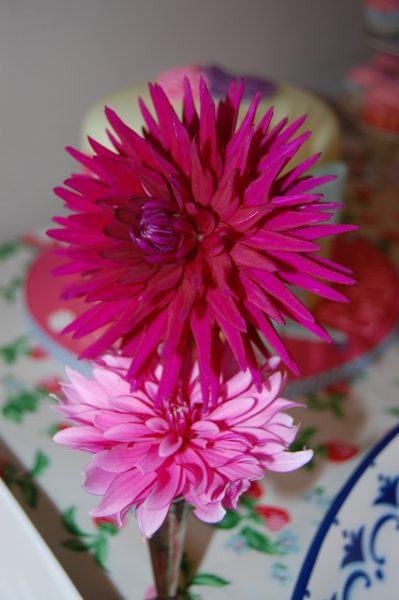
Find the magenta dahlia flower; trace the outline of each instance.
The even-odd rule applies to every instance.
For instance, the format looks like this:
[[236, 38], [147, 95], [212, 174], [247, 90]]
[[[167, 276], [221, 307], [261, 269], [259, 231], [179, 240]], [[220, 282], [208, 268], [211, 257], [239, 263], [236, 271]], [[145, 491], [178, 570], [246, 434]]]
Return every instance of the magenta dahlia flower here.
[[249, 369], [259, 386], [261, 356], [270, 357], [270, 346], [295, 373], [298, 369], [273, 326], [290, 318], [327, 341], [331, 338], [292, 291], [292, 285], [336, 301], [346, 301], [344, 296], [321, 280], [343, 284], [354, 283], [346, 269], [317, 255], [317, 239], [352, 229], [353, 226], [326, 224], [337, 204], [321, 202], [322, 194], [310, 191], [332, 178], [304, 175], [319, 157], [315, 155], [288, 171], [286, 166], [309, 136], [310, 131], [294, 137], [305, 117], [287, 125], [286, 119], [271, 128], [272, 109], [267, 112], [255, 127], [254, 120], [260, 96], [256, 95], [239, 127], [237, 121], [243, 86], [233, 82], [225, 99], [216, 106], [202, 80], [199, 92], [199, 113], [195, 107], [189, 83], [185, 82], [182, 120], [178, 117], [160, 85], [149, 85], [156, 118], [140, 103], [146, 126], [143, 138], [131, 129], [109, 108], [105, 112], [115, 133], [109, 133], [114, 152], [90, 139], [94, 154], [90, 157], [70, 149], [71, 154], [86, 167], [86, 174], [74, 175], [55, 191], [74, 214], [53, 219], [64, 228], [49, 231], [50, 236], [69, 245], [61, 251], [69, 261], [57, 273], [83, 275], [65, 291], [64, 298], [80, 296], [93, 305], [64, 330], [80, 337], [101, 328], [99, 337], [80, 357], [94, 359], [115, 346], [132, 359], [127, 377], [132, 381], [142, 376], [152, 359], [158, 362], [160, 350], [165, 366], [159, 394], [166, 396], [173, 390], [189, 348], [194, 348], [194, 358], [198, 358], [204, 399], [217, 397], [222, 344], [228, 343], [241, 370]]
[[[235, 509], [240, 494], [248, 489], [251, 481], [261, 478], [267, 470], [281, 472], [294, 470], [311, 460], [312, 450], [292, 452], [286, 450], [295, 438], [297, 428], [285, 410], [298, 405], [279, 396], [282, 380], [281, 372], [264, 373], [264, 384], [261, 391], [253, 384], [250, 373], [239, 373], [222, 384], [216, 408], [204, 408], [196, 364], [188, 381], [166, 399], [156, 401], [163, 367], [158, 368], [154, 376], [133, 392], [126, 378], [129, 362], [126, 358], [108, 356], [93, 366], [93, 379], [89, 379], [72, 370], [68, 371], [70, 382], [62, 386], [64, 397], [57, 408], [60, 413], [78, 424], [56, 433], [54, 440], [71, 448], [91, 453], [95, 456], [86, 470], [85, 490], [104, 497], [91, 514], [98, 518], [112, 518], [120, 526], [125, 514], [134, 506], [139, 529], [149, 538], [161, 525], [173, 500], [182, 496], [192, 506], [197, 517], [211, 523], [223, 518], [226, 508]], [[276, 359], [271, 359], [267, 365], [274, 368]]]

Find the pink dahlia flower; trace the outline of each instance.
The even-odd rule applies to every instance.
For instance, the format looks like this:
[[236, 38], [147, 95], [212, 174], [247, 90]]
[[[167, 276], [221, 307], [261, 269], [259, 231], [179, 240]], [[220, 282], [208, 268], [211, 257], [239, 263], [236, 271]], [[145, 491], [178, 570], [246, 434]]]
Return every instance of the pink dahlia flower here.
[[[264, 384], [261, 391], [253, 384], [250, 374], [240, 372], [220, 386], [221, 393], [216, 407], [206, 409], [202, 401], [201, 387], [196, 365], [188, 383], [178, 387], [174, 394], [160, 401], [155, 400], [162, 375], [162, 368], [140, 388], [132, 392], [126, 377], [128, 366], [126, 358], [108, 356], [94, 365], [93, 379], [89, 379], [72, 370], [68, 370], [70, 381], [61, 387], [65, 397], [57, 408], [64, 417], [75, 421], [77, 425], [59, 432], [54, 437], [55, 441], [71, 448], [91, 453], [95, 456], [86, 470], [85, 490], [104, 497], [91, 513], [96, 518], [112, 518], [120, 526], [125, 514], [134, 506], [139, 529], [149, 538], [161, 525], [173, 500], [183, 496], [193, 507], [198, 518], [211, 523], [223, 518], [226, 508], [235, 509], [240, 494], [248, 489], [252, 480], [260, 479], [267, 470], [281, 472], [295, 470], [311, 459], [312, 451], [287, 452], [298, 431], [292, 419], [284, 410], [297, 405], [279, 396], [282, 380], [281, 372], [264, 373]], [[270, 359], [269, 366], [274, 367], [276, 359]]]
[[49, 231], [50, 236], [69, 245], [60, 251], [70, 261], [58, 270], [58, 274], [81, 274], [65, 291], [63, 298], [81, 296], [94, 305], [64, 330], [79, 338], [102, 327], [101, 335], [80, 357], [94, 359], [115, 345], [131, 358], [128, 379], [140, 378], [161, 349], [165, 367], [159, 393], [166, 396], [173, 390], [189, 347], [194, 347], [198, 360], [205, 403], [211, 389], [213, 401], [217, 398], [222, 344], [227, 341], [241, 370], [249, 369], [260, 386], [260, 354], [270, 357], [265, 340], [295, 373], [296, 365], [273, 327], [289, 318], [324, 339], [331, 338], [291, 290], [292, 286], [341, 302], [347, 298], [321, 280], [343, 284], [354, 283], [346, 269], [317, 255], [317, 239], [349, 230], [353, 226], [326, 224], [337, 204], [321, 202], [322, 194], [311, 191], [334, 177], [315, 177], [304, 174], [319, 159], [316, 154], [290, 170], [287, 166], [311, 132], [295, 136], [305, 117], [287, 125], [286, 119], [271, 127], [272, 109], [253, 125], [260, 97], [257, 93], [239, 127], [237, 121], [243, 87], [233, 81], [225, 99], [215, 105], [202, 79], [199, 92], [199, 112], [194, 105], [190, 85], [186, 80], [181, 120], [159, 85], [149, 85], [156, 116], [140, 103], [146, 125], [143, 138], [127, 126], [111, 109], [104, 109], [114, 133], [109, 133], [114, 152], [90, 139], [94, 155], [90, 157], [70, 148], [71, 154], [85, 166], [86, 174], [74, 175], [55, 191], [74, 214], [53, 219], [63, 228]]

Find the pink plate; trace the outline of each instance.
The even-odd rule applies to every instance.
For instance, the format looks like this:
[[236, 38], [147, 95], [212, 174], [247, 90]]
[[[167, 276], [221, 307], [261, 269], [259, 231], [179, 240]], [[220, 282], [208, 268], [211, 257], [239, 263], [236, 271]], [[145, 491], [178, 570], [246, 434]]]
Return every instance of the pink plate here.
[[[334, 259], [353, 270], [357, 283], [344, 291], [350, 300], [349, 304], [341, 304], [324, 300], [320, 301], [314, 310], [318, 320], [330, 329], [335, 341], [332, 345], [306, 335], [298, 328], [283, 330], [286, 344], [298, 363], [301, 373], [301, 379], [292, 380], [289, 386], [291, 393], [302, 393], [318, 389], [334, 381], [353, 375], [356, 370], [365, 366], [374, 356], [394, 335], [399, 318], [399, 281], [394, 268], [384, 255], [371, 242], [360, 236], [349, 236], [335, 241]], [[64, 301], [59, 299], [62, 290], [74, 277], [54, 277], [50, 273], [62, 260], [53, 253], [54, 246], [50, 245], [43, 249], [30, 268], [25, 283], [25, 307], [34, 330], [47, 350], [64, 362], [72, 363], [76, 367], [77, 357], [90, 342], [100, 335], [99, 331], [85, 338], [73, 339], [71, 335], [58, 335], [61, 330], [88, 306], [80, 299]]]

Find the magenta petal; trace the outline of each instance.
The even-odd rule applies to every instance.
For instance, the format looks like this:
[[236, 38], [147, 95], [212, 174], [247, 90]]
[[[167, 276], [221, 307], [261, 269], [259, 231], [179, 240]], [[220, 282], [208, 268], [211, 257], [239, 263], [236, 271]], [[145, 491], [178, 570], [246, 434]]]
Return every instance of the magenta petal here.
[[279, 336], [268, 319], [263, 316], [262, 313], [249, 303], [245, 303], [246, 308], [255, 327], [263, 334], [265, 339], [275, 350], [277, 354], [295, 374], [299, 373], [296, 364]]
[[[272, 109], [260, 116], [258, 125], [254, 124], [261, 94], [255, 94], [238, 126], [244, 84], [232, 81], [227, 93], [216, 106], [203, 77], [197, 90], [192, 90], [188, 79], [184, 82], [182, 119], [160, 85], [149, 85], [154, 113], [139, 101], [145, 124], [143, 136], [134, 131], [107, 107], [105, 112], [113, 131], [108, 132], [114, 151], [91, 139], [92, 157], [71, 149], [71, 154], [86, 167], [87, 173], [73, 175], [55, 190], [73, 214], [54, 218], [60, 227], [48, 233], [65, 244], [57, 251], [64, 257], [57, 274], [71, 276], [77, 282], [69, 284], [63, 295], [63, 299], [80, 298], [93, 306], [66, 329], [77, 337], [92, 335], [94, 340], [82, 353], [81, 358], [95, 358], [115, 347], [131, 359], [130, 383], [139, 381], [160, 355], [167, 367], [158, 396], [170, 394], [182, 374], [193, 340], [200, 363], [202, 392], [206, 406], [210, 395], [215, 405], [220, 389], [222, 364], [217, 354], [225, 346], [231, 349], [241, 370], [248, 368], [260, 388], [261, 365], [255, 345], [262, 353], [252, 317], [244, 310], [243, 301], [249, 301], [253, 307], [282, 325], [285, 315], [314, 323], [314, 318], [289, 293], [288, 277], [302, 274], [343, 284], [353, 283], [347, 270], [318, 257], [319, 246], [312, 240], [352, 230], [353, 226], [322, 224], [338, 206], [334, 202], [322, 203], [322, 194], [312, 190], [332, 180], [333, 176], [314, 177], [305, 174], [316, 162], [318, 155], [310, 156], [291, 169], [289, 164], [311, 133], [302, 129], [304, 116], [289, 124], [286, 118], [271, 127]], [[249, 284], [247, 269], [254, 269], [275, 275], [281, 286], [274, 297], [265, 281]], [[335, 300], [337, 296], [307, 279], [302, 287]], [[281, 288], [287, 288], [283, 300], [279, 301]]]
[[324, 175], [326, 176], [313, 177], [311, 176], [300, 179], [293, 185], [289, 189], [290, 193], [303, 193], [308, 191], [311, 189], [317, 188], [323, 185], [336, 179], [336, 175]]
[[190, 322], [197, 349], [201, 371], [206, 378], [209, 378], [210, 374], [211, 346], [211, 329], [209, 316], [207, 312], [199, 307], [196, 307], [191, 314]]
[[322, 213], [315, 211], [302, 209], [301, 211], [287, 210], [271, 216], [267, 221], [267, 227], [275, 231], [293, 230], [289, 233], [297, 237], [298, 228], [302, 227], [305, 232], [307, 229], [313, 230], [313, 228], [304, 227], [305, 226], [327, 220], [332, 216], [332, 213]]
[[264, 251], [269, 250], [276, 251], [276, 250], [295, 253], [300, 252], [309, 252], [320, 249], [315, 243], [304, 241], [297, 238], [280, 233], [275, 231], [259, 230], [256, 234], [252, 236], [248, 242], [248, 244], [255, 246], [254, 247]]
[[314, 166], [314, 165], [320, 157], [322, 153], [318, 153], [313, 155], [306, 159], [301, 163], [284, 176], [283, 176], [279, 182], [279, 186], [281, 190], [285, 190], [289, 188], [294, 182], [296, 180], [307, 171]]
[[341, 269], [335, 268], [335, 264], [330, 261], [327, 262], [323, 259], [312, 254], [307, 256], [303, 255], [296, 255], [293, 253], [274, 253], [272, 254], [287, 264], [293, 267], [294, 270], [298, 272], [303, 272], [307, 274], [325, 279], [332, 282], [350, 285], [354, 283], [354, 280], [350, 277], [348, 272], [343, 273]]
[[160, 132], [155, 120], [148, 109], [141, 97], [139, 97], [139, 106], [148, 130], [151, 134], [153, 136], [157, 139], [159, 139]]
[[222, 318], [226, 320], [236, 328], [245, 332], [247, 328], [246, 323], [241, 314], [235, 302], [232, 298], [226, 298], [219, 289], [215, 288], [208, 291], [208, 298], [211, 305], [214, 309]]
[[232, 350], [241, 369], [241, 370], [246, 371], [247, 367], [247, 362], [244, 344], [243, 344], [241, 332], [233, 325], [228, 321], [223, 318], [221, 314], [216, 314], [215, 317], [223, 333], [227, 339]]
[[324, 225], [303, 228], [305, 227], [298, 228], [291, 231], [292, 234], [301, 239], [307, 240], [311, 240], [323, 238], [329, 236], [340, 234], [345, 232], [354, 231], [358, 229], [358, 227], [354, 225], [341, 225], [328, 224]]
[[129, 370], [129, 376], [137, 372], [160, 342], [167, 322], [167, 314], [164, 312], [160, 312], [148, 326], [143, 330], [141, 338], [137, 345], [135, 355]]
[[303, 303], [302, 304], [292, 292], [282, 283], [278, 277], [273, 274], [265, 272], [255, 268], [250, 270], [251, 278], [261, 283], [265, 290], [266, 288], [269, 295], [276, 299], [279, 304], [281, 303], [291, 311], [294, 313], [299, 315], [304, 321], [313, 322], [315, 320], [313, 316]]
[[284, 272], [279, 274], [290, 284], [309, 291], [322, 297], [339, 302], [348, 302], [348, 299], [342, 294], [336, 290], [328, 286], [319, 280], [311, 277], [305, 274]]

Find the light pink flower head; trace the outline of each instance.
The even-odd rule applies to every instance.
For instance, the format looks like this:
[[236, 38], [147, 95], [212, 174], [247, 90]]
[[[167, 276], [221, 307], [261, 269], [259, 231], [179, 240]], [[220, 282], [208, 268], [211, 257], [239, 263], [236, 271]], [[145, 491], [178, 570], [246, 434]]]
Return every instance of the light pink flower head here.
[[[93, 379], [89, 379], [72, 370], [68, 370], [70, 382], [61, 386], [65, 397], [57, 408], [60, 413], [78, 424], [55, 434], [55, 441], [74, 449], [93, 453], [93, 460], [86, 469], [85, 490], [104, 497], [91, 514], [96, 517], [112, 517], [120, 526], [125, 514], [134, 506], [139, 528], [148, 538], [160, 527], [173, 500], [183, 496], [193, 507], [197, 517], [210, 523], [222, 520], [226, 509], [234, 509], [241, 493], [247, 490], [251, 481], [261, 478], [267, 470], [281, 472], [293, 470], [308, 462], [313, 454], [310, 450], [295, 452], [286, 451], [295, 437], [297, 428], [285, 410], [297, 404], [279, 396], [282, 380], [281, 372], [264, 373], [264, 385], [260, 393], [253, 383], [250, 374], [240, 372], [220, 386], [220, 396], [216, 407], [205, 410], [196, 366], [187, 384], [178, 386], [169, 399], [156, 400], [162, 368], [139, 389], [132, 391], [125, 377], [128, 366], [126, 359], [109, 356], [93, 367]], [[277, 359], [271, 359], [269, 366], [274, 367]]]
[[132, 359], [127, 377], [132, 381], [140, 378], [161, 347], [165, 366], [160, 387], [160, 395], [169, 395], [177, 382], [189, 347], [196, 349], [205, 404], [210, 393], [215, 403], [218, 393], [221, 345], [228, 343], [242, 372], [249, 368], [259, 387], [261, 363], [258, 353], [271, 356], [264, 339], [295, 373], [296, 365], [273, 326], [291, 319], [328, 341], [330, 337], [292, 290], [292, 285], [333, 300], [345, 301], [345, 296], [322, 281], [343, 284], [353, 283], [348, 270], [319, 256], [317, 239], [352, 229], [354, 226], [327, 224], [337, 204], [322, 202], [322, 194], [313, 190], [334, 177], [314, 177], [306, 174], [319, 158], [315, 155], [289, 170], [289, 162], [312, 133], [308, 131], [298, 134], [305, 116], [288, 125], [287, 118], [271, 127], [272, 108], [254, 124], [261, 94], [256, 94], [241, 123], [237, 126], [243, 86], [233, 81], [225, 98], [215, 105], [203, 79], [200, 83], [198, 108], [194, 103], [190, 85], [185, 81], [182, 118], [176, 113], [160, 85], [149, 85], [155, 116], [141, 103], [145, 123], [144, 138], [131, 129], [110, 108], [105, 111], [113, 132], [109, 134], [114, 152], [90, 139], [94, 155], [90, 157], [70, 148], [71, 154], [86, 167], [86, 174], [74, 175], [55, 191], [74, 214], [53, 219], [63, 228], [51, 230], [48, 235], [68, 245], [61, 251], [69, 260], [57, 273], [76, 276], [76, 281], [66, 289], [63, 298], [80, 296], [93, 306], [64, 330], [79, 338], [102, 327], [101, 336], [82, 353], [82, 358], [94, 359], [115, 346]]

